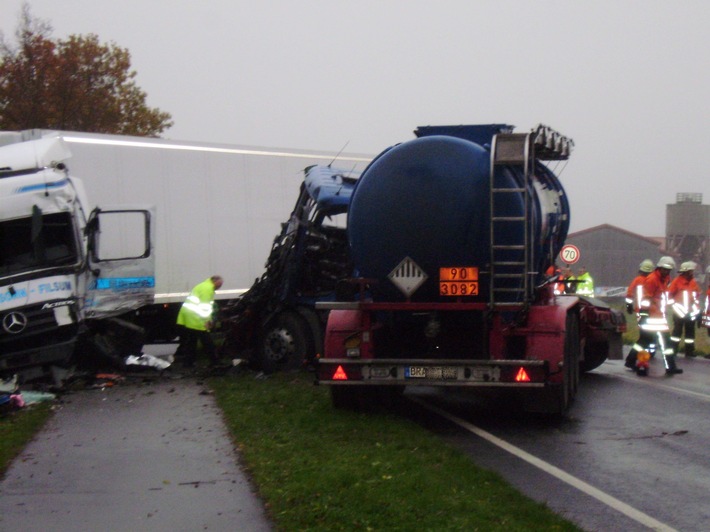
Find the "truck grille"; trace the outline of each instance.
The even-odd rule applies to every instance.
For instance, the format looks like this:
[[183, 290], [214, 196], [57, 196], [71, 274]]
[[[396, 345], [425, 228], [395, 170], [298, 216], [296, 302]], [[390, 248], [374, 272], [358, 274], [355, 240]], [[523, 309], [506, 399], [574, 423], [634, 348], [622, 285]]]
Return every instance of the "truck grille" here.
[[60, 344], [71, 343], [76, 337], [78, 329], [76, 314], [76, 303], [61, 306], [66, 307], [71, 317], [71, 323], [62, 325], [57, 322], [54, 308], [47, 308], [52, 303], [43, 302], [38, 304], [11, 310], [0, 312], [0, 368], [12, 368], [30, 364], [37, 360], [37, 354], [56, 352], [54, 347]]

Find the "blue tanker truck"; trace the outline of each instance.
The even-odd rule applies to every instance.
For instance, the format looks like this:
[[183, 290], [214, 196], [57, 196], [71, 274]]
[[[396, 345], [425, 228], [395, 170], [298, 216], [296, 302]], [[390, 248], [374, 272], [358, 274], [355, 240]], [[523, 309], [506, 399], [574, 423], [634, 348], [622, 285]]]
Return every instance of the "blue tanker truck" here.
[[413, 140], [390, 147], [374, 158], [355, 184], [347, 209], [347, 241], [352, 273], [335, 301], [316, 302], [315, 308], [328, 313], [322, 352], [317, 364], [317, 383], [329, 386], [335, 407], [360, 408], [385, 403], [410, 386], [493, 388], [519, 396], [528, 412], [563, 413], [577, 391], [580, 372], [592, 370], [609, 358], [621, 359], [621, 333], [626, 329], [623, 315], [594, 298], [554, 294], [549, 270], [563, 246], [570, 224], [570, 208], [561, 182], [545, 163], [567, 160], [573, 147], [572, 140], [543, 125], [521, 134], [506, 124], [418, 127]]

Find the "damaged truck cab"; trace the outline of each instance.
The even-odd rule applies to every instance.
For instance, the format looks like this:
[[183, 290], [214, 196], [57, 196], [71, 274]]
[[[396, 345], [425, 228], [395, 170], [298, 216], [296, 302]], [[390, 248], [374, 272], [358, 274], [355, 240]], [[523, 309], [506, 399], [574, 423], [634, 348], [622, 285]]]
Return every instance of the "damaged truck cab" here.
[[323, 334], [328, 312], [315, 308], [318, 303], [335, 300], [344, 280], [351, 276], [352, 267], [345, 228], [345, 219], [357, 174], [351, 171], [334, 168], [330, 165], [312, 165], [305, 169], [297, 201], [287, 222], [282, 224], [282, 230], [274, 239], [265, 272], [235, 304], [224, 309], [222, 315], [222, 326], [227, 331], [222, 351], [232, 356], [246, 356], [253, 367], [269, 372], [296, 368], [313, 361], [323, 348]]
[[153, 216], [149, 207], [90, 209], [81, 180], [70, 175], [65, 161], [72, 156], [63, 140], [58, 138], [23, 141], [20, 135], [6, 134], [0, 141], [0, 187], [0, 378], [16, 374], [26, 381], [51, 375], [55, 368], [71, 369], [78, 364], [99, 365], [102, 358], [120, 364], [121, 356], [140, 349], [140, 330], [120, 317], [152, 301], [154, 284]]

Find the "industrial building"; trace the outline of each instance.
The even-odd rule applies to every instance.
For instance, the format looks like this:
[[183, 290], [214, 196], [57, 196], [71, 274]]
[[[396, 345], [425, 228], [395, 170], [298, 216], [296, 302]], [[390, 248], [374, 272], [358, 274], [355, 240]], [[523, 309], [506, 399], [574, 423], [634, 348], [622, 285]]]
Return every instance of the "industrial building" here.
[[702, 193], [677, 193], [675, 204], [668, 204], [666, 211], [666, 237], [653, 237], [643, 236], [608, 224], [604, 224], [569, 234], [566, 243], [574, 245], [580, 249], [580, 259], [578, 263], [571, 265], [573, 272], [584, 266], [594, 278], [597, 295], [617, 296], [637, 273], [639, 263], [646, 258], [655, 261], [663, 255], [671, 255], [679, 266], [681, 262], [692, 260], [698, 264], [696, 276], [700, 281], [704, 280], [704, 271], [710, 263], [710, 205], [702, 205]]
[[574, 273], [583, 266], [591, 273], [595, 283], [595, 290], [602, 295], [616, 296], [620, 288], [625, 289], [630, 281], [636, 274], [641, 261], [648, 258], [655, 261], [663, 255], [664, 242], [663, 238], [653, 238], [640, 235], [609, 224], [604, 224], [569, 234], [566, 243], [574, 245], [580, 249], [580, 259], [578, 263], [570, 265]]
[[677, 193], [676, 198], [676, 203], [667, 205], [666, 212], [666, 240], [665, 247], [669, 254], [684, 260], [692, 260], [704, 268], [710, 265], [710, 205], [702, 205], [702, 193]]

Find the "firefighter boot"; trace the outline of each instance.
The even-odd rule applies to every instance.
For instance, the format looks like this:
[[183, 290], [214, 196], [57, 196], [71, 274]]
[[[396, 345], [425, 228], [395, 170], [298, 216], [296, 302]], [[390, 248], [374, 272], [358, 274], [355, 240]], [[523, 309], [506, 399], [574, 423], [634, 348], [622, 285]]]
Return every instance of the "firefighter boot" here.
[[632, 349], [627, 356], [625, 360], [625, 367], [629, 369], [634, 370], [636, 369], [637, 354], [636, 350]]
[[666, 365], [666, 375], [670, 375], [679, 374], [683, 373], [683, 369], [676, 367], [676, 361], [675, 356], [671, 355], [665, 357]]

